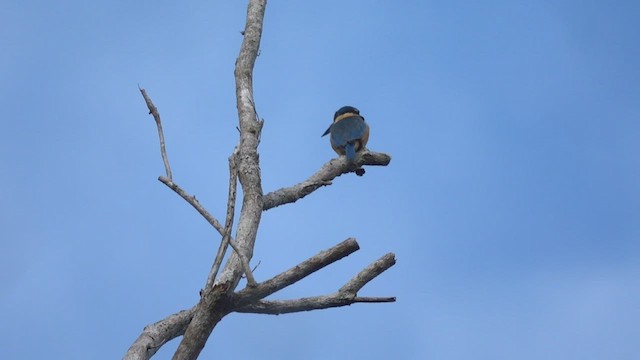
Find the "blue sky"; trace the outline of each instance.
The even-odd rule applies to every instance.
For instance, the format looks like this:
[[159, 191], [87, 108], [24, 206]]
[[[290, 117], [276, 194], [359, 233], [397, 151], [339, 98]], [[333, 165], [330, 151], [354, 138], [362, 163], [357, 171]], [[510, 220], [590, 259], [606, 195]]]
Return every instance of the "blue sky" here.
[[[342, 359], [636, 359], [640, 357], [640, 216], [640, 24], [640, 4], [630, 1], [430, 1], [327, 1], [319, 3], [273, 1], [268, 4], [261, 51], [254, 73], [256, 106], [265, 123], [260, 148], [263, 187], [266, 192], [304, 180], [334, 155], [323, 133], [337, 107], [356, 105], [371, 125], [370, 149], [393, 155], [387, 168], [369, 168], [364, 178], [347, 175], [299, 202], [268, 211], [263, 217], [254, 256], [257, 280], [264, 280], [349, 237], [357, 237], [362, 250], [274, 296], [283, 299], [332, 293], [364, 266], [390, 251], [396, 253], [398, 264], [363, 288], [361, 296], [398, 296], [395, 304], [362, 304], [324, 311], [278, 316], [231, 314], [218, 326], [203, 353], [203, 358]], [[237, 141], [233, 66], [240, 45], [246, 6], [245, 2], [158, 2], [4, 1], [0, 7], [0, 217], [0, 305], [4, 313], [0, 334], [0, 359], [80, 358], [119, 359], [145, 326], [196, 303], [220, 238], [192, 209], [155, 178], [163, 173], [155, 126], [136, 87], [145, 87], [161, 112], [175, 181], [193, 194], [220, 220], [224, 217], [227, 189], [227, 158]], [[155, 358], [169, 359], [177, 343], [167, 344]]]

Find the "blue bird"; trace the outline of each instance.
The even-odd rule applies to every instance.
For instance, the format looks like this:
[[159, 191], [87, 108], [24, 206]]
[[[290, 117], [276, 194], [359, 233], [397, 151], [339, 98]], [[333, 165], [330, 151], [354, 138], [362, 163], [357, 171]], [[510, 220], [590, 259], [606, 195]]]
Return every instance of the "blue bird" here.
[[334, 115], [333, 123], [322, 136], [331, 134], [330, 139], [331, 145], [335, 152], [340, 155], [346, 155], [347, 160], [354, 161], [356, 152], [361, 151], [367, 144], [369, 136], [369, 127], [364, 118], [356, 108], [351, 106], [344, 106], [337, 111]]

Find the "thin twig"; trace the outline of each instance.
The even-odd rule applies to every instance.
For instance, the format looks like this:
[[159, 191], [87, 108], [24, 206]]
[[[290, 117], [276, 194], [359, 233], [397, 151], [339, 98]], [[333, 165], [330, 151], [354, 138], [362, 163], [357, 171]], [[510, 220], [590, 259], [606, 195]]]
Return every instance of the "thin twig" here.
[[234, 242], [231, 237], [231, 234], [235, 211], [235, 207], [237, 192], [237, 183], [238, 175], [237, 164], [238, 148], [236, 147], [229, 158], [229, 173], [230, 173], [227, 211], [224, 230], [223, 231], [224, 234], [206, 284], [205, 289], [210, 288], [214, 283], [229, 244], [241, 258], [244, 271], [247, 277], [247, 281], [250, 286], [254, 286], [256, 283], [250, 268], [248, 260], [241, 250]]
[[248, 287], [256, 287], [257, 283], [253, 275], [253, 272], [250, 267], [249, 260], [240, 247], [237, 243], [230, 238], [229, 244], [238, 255], [241, 261], [241, 265], [246, 276], [247, 282]]
[[[205, 289], [210, 289], [213, 285], [230, 241], [235, 209], [236, 190], [238, 178], [236, 160], [238, 151], [237, 147], [229, 158], [230, 174], [229, 195], [227, 209], [227, 214], [224, 229], [220, 224], [198, 201], [195, 197], [190, 195], [179, 186], [173, 182], [169, 161], [166, 152], [164, 136], [159, 112], [148, 95], [145, 89], [139, 88], [140, 91], [148, 107], [149, 111], [153, 116], [157, 125], [160, 140], [161, 152], [167, 176], [158, 179], [173, 190], [196, 209], [223, 237], [220, 245], [211, 271], [206, 282]], [[239, 252], [243, 267], [247, 276], [248, 285], [253, 286], [256, 284], [255, 280], [251, 272], [248, 260], [245, 255]]]
[[161, 119], [159, 113], [157, 109], [148, 95], [145, 89], [139, 87], [139, 91], [140, 91], [146, 103], [149, 110], [149, 114], [152, 114], [156, 123], [159, 137], [161, 152], [162, 157], [166, 173], [166, 177], [172, 182], [172, 174], [165, 146], [165, 141], [162, 126]]
[[166, 177], [161, 176], [158, 180], [170, 188], [190, 204], [222, 235], [224, 235], [224, 230], [222, 226], [198, 201], [194, 196], [190, 195], [180, 187], [180, 186], [173, 182], [171, 169], [166, 150], [164, 137], [160, 115], [157, 109], [148, 95], [145, 89], [138, 87], [147, 105], [150, 114], [152, 114], [157, 126], [159, 137], [162, 157], [166, 173]]
[[[224, 228], [217, 219], [210, 214], [199, 202], [196, 197], [189, 194], [177, 184], [165, 177], [159, 177], [158, 180], [174, 191], [201, 214], [205, 220], [211, 224], [223, 237], [220, 245], [211, 271], [206, 282], [205, 289], [212, 287], [220, 267], [229, 242], [233, 240], [230, 235], [233, 221], [233, 215], [235, 211], [235, 203], [237, 176], [236, 161], [231, 159], [236, 157], [233, 155], [229, 158], [231, 175], [230, 180], [230, 202], [228, 203], [227, 216]], [[240, 257], [246, 265], [246, 273], [251, 274], [245, 255], [239, 253]], [[255, 280], [252, 275], [247, 275], [248, 284], [255, 285]], [[234, 194], [232, 199], [231, 194]], [[227, 239], [225, 244], [225, 237]]]
[[211, 215], [199, 202], [196, 197], [189, 194], [178, 185], [169, 179], [161, 176], [157, 179], [175, 192], [200, 213], [203, 217], [209, 223], [222, 235], [224, 235], [224, 227], [220, 224], [218, 220]]
[[218, 272], [229, 244], [235, 211], [236, 194], [237, 184], [237, 176], [238, 176], [236, 163], [237, 147], [236, 147], [228, 159], [229, 163], [229, 174], [230, 172], [227, 210], [225, 224], [223, 231], [222, 239], [209, 275], [205, 288], [206, 289], [210, 288], [214, 283]]

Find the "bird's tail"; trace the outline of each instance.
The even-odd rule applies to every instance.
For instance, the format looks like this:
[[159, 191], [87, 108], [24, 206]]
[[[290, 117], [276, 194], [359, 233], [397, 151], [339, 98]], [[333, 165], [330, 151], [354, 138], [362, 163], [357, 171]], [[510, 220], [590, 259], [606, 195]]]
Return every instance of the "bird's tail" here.
[[355, 144], [351, 143], [347, 143], [345, 147], [346, 158], [351, 161], [353, 161], [355, 158]]

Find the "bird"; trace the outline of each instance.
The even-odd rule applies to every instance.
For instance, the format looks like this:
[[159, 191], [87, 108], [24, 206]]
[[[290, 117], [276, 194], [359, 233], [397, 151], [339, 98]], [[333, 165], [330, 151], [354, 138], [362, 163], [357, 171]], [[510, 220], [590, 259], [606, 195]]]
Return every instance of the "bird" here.
[[343, 106], [335, 112], [333, 122], [321, 137], [331, 133], [330, 139], [331, 145], [334, 151], [339, 155], [345, 155], [349, 161], [355, 160], [355, 154], [365, 148], [369, 138], [369, 127], [364, 118], [358, 109], [352, 106]]

